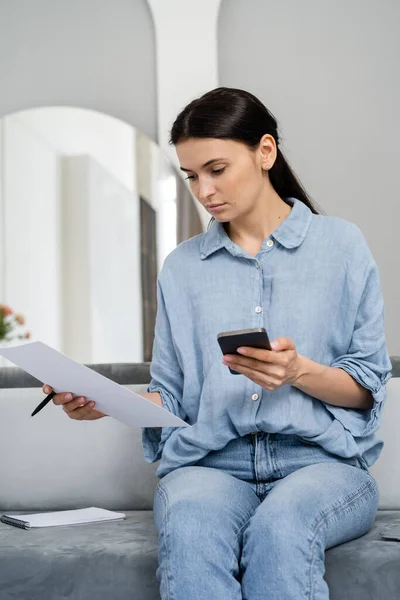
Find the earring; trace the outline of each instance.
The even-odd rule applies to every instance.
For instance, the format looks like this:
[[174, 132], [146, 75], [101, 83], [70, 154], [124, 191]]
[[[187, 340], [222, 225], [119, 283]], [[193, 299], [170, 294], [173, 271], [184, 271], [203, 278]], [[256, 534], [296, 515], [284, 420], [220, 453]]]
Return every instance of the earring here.
[[263, 167], [266, 171], [267, 170], [269, 169], [269, 165], [265, 165], [267, 164], [263, 165]]

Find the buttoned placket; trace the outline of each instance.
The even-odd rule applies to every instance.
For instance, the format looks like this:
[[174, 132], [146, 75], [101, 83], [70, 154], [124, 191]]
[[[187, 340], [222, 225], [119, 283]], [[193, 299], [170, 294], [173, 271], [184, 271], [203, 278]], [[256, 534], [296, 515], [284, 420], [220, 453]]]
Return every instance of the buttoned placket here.
[[[258, 271], [258, 289], [261, 302], [262, 302], [263, 286], [263, 271], [260, 260], [256, 257], [261, 253], [269, 253], [274, 247], [274, 241], [270, 238], [263, 242], [260, 253], [254, 258], [252, 258], [254, 266]], [[256, 420], [256, 416], [262, 396], [263, 389], [261, 385], [258, 385], [251, 395], [251, 400], [254, 404], [253, 415], [254, 423]], [[258, 327], [263, 327], [263, 307], [259, 304], [254, 307], [255, 313], [261, 316], [255, 326]], [[253, 434], [258, 434], [256, 430]]]

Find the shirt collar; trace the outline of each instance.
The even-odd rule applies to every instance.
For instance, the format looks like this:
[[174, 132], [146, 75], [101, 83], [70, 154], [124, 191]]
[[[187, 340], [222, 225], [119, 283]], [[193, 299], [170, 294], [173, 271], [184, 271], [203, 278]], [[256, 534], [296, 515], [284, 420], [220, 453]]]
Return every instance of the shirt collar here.
[[[284, 201], [293, 207], [288, 216], [270, 236], [280, 243], [284, 247], [289, 249], [298, 247], [304, 240], [312, 219], [312, 212], [308, 206], [301, 201], [292, 197], [284, 198]], [[200, 256], [203, 260], [221, 248], [225, 247], [229, 251], [234, 254], [238, 254], [238, 246], [232, 242], [225, 230], [222, 223], [214, 221], [207, 232], [205, 233], [200, 246]], [[263, 250], [267, 240], [263, 240], [262, 248]]]

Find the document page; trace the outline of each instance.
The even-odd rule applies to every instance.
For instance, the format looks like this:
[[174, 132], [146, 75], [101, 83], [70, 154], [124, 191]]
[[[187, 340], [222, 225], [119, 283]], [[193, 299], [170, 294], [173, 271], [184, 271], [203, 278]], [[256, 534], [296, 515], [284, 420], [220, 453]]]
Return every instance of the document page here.
[[[43, 343], [38, 341], [7, 348], [0, 348], [1, 355], [43, 383], [49, 384], [57, 392], [71, 392], [74, 396], [83, 396], [88, 400], [94, 400], [97, 409], [125, 424], [134, 427], [185, 427], [190, 425], [164, 408], [157, 405], [136, 393], [116, 383], [87, 367], [73, 360]], [[39, 392], [38, 403], [46, 396]]]

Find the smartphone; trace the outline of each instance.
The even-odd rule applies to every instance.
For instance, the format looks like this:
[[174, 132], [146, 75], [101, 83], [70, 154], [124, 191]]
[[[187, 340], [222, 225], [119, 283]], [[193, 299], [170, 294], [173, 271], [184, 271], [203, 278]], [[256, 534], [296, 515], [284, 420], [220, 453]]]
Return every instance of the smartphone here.
[[[217, 336], [217, 340], [223, 354], [237, 354], [237, 348], [244, 346], [271, 350], [270, 342], [265, 328], [261, 327], [259, 328], [247, 329], [224, 332], [219, 333]], [[232, 374], [240, 374], [229, 367], [228, 367]]]

